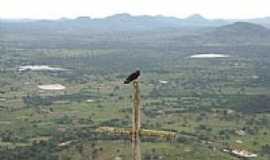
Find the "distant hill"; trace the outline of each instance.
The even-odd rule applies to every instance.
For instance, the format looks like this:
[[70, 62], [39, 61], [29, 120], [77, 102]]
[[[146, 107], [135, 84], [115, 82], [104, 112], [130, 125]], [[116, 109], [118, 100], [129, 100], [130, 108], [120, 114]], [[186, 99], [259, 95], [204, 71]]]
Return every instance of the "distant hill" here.
[[216, 28], [214, 32], [211, 34], [215, 33], [216, 34], [228, 34], [231, 36], [249, 36], [247, 35], [263, 37], [264, 36], [268, 36], [270, 30], [267, 28], [260, 25], [255, 24], [246, 22], [237, 22], [232, 24], [223, 26]]
[[[268, 28], [270, 28], [270, 17], [264, 17], [262, 18], [258, 18], [250, 19], [246, 19], [240, 20], [243, 22], [248, 22], [262, 25]], [[230, 20], [228, 21], [234, 22], [241, 21], [239, 20]]]
[[183, 20], [183, 24], [188, 25], [186, 26], [193, 25], [208, 27], [219, 26], [225, 25], [231, 23], [225, 20], [217, 19], [212, 20], [208, 19], [207, 19], [199, 14], [195, 14], [193, 15], [192, 15], [184, 19]]
[[8, 26], [5, 28], [22, 28], [25, 26], [35, 30], [44, 29], [65, 30], [75, 30], [80, 29], [86, 30], [117, 31], [144, 31], [156, 29], [173, 28], [185, 27], [186, 28], [216, 27], [230, 24], [234, 23], [238, 21], [259, 24], [270, 28], [270, 17], [250, 19], [237, 20], [231, 19], [208, 19], [204, 17], [199, 14], [195, 14], [190, 16], [186, 18], [180, 18], [164, 16], [160, 15], [156, 16], [143, 15], [139, 16], [133, 16], [126, 13], [121, 14], [117, 14], [103, 18], [92, 18], [87, 16], [83, 16], [73, 19], [67, 18], [63, 18], [56, 20], [42, 20], [20, 19], [0, 19], [0, 25]]
[[226, 44], [230, 45], [247, 44], [269, 44], [270, 40], [270, 29], [267, 28], [260, 25], [246, 22], [237, 22], [232, 24], [219, 27], [216, 28], [203, 35], [200, 36], [201, 41], [205, 43], [212, 44]]
[[32, 30], [40, 30], [38, 29], [45, 30], [52, 29], [55, 31], [61, 30], [62, 31], [67, 30], [72, 31], [82, 30], [109, 31], [143, 31], [159, 29], [188, 27], [190, 28], [197, 27], [195, 28], [202, 27], [215, 27], [224, 25], [229, 23], [221, 20], [210, 20], [203, 17], [199, 15], [195, 15], [182, 19], [173, 17], [159, 16], [149, 16], [145, 15], [139, 16], [134, 16], [124, 13], [122, 14], [118, 14], [104, 18], [94, 19], [90, 17], [84, 16], [73, 19], [64, 18], [57, 20], [12, 20], [1, 20], [2, 29], [14, 29], [12, 28], [21, 29], [26, 27]]

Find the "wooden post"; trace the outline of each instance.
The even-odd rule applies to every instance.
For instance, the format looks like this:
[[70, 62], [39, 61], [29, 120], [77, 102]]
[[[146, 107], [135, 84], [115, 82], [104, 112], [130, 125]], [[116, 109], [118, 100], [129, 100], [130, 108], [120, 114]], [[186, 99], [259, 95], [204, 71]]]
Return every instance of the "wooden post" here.
[[140, 105], [140, 97], [139, 82], [137, 81], [133, 81], [134, 92], [133, 101], [133, 118], [132, 135], [132, 140], [133, 140], [137, 141], [134, 139], [136, 139], [140, 132], [141, 122]]
[[133, 81], [134, 94], [133, 97], [133, 118], [132, 135], [132, 154], [133, 160], [141, 160], [140, 140], [140, 129], [141, 125], [140, 102], [140, 95], [139, 82], [135, 80], [136, 81]]
[[135, 139], [135, 140], [132, 141], [132, 160], [141, 160], [141, 147], [140, 149], [141, 145], [140, 142], [140, 138], [138, 134]]

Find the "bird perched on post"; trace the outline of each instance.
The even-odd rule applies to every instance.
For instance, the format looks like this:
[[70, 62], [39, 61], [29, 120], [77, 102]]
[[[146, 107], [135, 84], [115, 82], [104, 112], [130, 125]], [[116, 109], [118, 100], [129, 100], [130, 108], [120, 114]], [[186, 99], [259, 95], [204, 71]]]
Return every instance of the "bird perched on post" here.
[[137, 79], [140, 75], [140, 70], [136, 70], [136, 71], [129, 75], [125, 81], [124, 80], [124, 84], [128, 84], [133, 81]]

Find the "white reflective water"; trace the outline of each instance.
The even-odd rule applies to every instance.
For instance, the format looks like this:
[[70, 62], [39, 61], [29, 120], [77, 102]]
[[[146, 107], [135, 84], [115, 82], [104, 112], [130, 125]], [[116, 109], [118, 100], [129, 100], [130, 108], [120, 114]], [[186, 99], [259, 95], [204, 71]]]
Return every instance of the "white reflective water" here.
[[190, 56], [190, 58], [227, 58], [231, 56], [224, 54], [198, 54]]
[[65, 90], [66, 88], [66, 87], [60, 84], [50, 84], [46, 85], [38, 85], [38, 88], [44, 90]]
[[63, 71], [67, 70], [63, 68], [52, 67], [45, 65], [24, 65], [26, 66], [21, 66], [17, 69], [20, 71], [32, 70], [33, 71]]

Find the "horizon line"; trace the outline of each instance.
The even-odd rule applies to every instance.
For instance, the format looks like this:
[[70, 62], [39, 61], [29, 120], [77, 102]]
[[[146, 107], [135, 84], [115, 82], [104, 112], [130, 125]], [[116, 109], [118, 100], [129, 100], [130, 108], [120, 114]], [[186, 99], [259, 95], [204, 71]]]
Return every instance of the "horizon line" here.
[[118, 15], [127, 15], [133, 17], [147, 16], [152, 17], [167, 17], [181, 19], [186, 19], [195, 16], [201, 17], [210, 20], [246, 20], [255, 19], [270, 18], [270, 16], [253, 17], [245, 18], [208, 18], [203, 15], [199, 13], [190, 14], [189, 16], [180, 17], [167, 15], [158, 14], [154, 15], [146, 14], [132, 14], [125, 12], [120, 12], [122, 13], [117, 13], [105, 16], [96, 17], [92, 17], [89, 15], [84, 15], [73, 17], [65, 17], [65, 16], [53, 18], [38, 18], [20, 17], [1, 17], [0, 15], [0, 20], [12, 20], [16, 21], [23, 20], [53, 20], [70, 19], [76, 19], [84, 17], [86, 18], [95, 19], [103, 19], [111, 17]]

